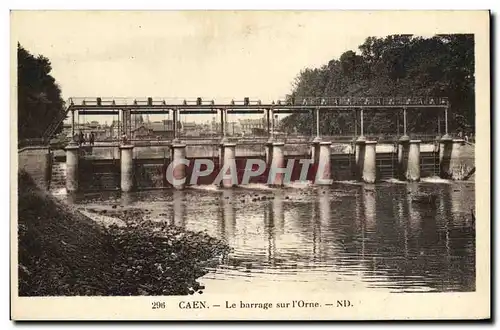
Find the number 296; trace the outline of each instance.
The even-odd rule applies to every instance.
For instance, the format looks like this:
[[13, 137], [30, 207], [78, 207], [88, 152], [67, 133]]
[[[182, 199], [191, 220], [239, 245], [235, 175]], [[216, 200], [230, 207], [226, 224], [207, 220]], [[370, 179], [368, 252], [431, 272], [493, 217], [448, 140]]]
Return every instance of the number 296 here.
[[165, 302], [155, 301], [156, 302], [152, 302], [152, 309], [164, 309], [166, 306]]

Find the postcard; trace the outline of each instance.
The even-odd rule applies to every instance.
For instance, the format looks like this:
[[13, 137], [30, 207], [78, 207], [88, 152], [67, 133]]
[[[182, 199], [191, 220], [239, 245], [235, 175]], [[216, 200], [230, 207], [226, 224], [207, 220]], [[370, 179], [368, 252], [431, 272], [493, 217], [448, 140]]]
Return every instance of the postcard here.
[[29, 320], [415, 320], [490, 319], [490, 303], [490, 12], [478, 11], [157, 11], [11, 11], [11, 318], [16, 321]]

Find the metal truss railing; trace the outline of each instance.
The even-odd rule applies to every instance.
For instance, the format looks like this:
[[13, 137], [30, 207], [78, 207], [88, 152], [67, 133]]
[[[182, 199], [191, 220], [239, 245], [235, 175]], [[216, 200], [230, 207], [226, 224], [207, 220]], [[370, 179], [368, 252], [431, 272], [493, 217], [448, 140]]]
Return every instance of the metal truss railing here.
[[69, 107], [80, 109], [89, 108], [117, 108], [121, 107], [134, 108], [152, 107], [153, 108], [194, 108], [198, 107], [203, 108], [234, 108], [244, 107], [261, 109], [265, 108], [284, 107], [312, 108], [317, 107], [409, 107], [447, 107], [449, 102], [447, 97], [422, 96], [377, 96], [363, 97], [355, 96], [349, 97], [345, 96], [343, 97], [307, 97], [297, 98], [291, 97], [284, 100], [276, 100], [264, 102], [260, 100], [251, 100], [247, 96], [242, 100], [227, 99], [221, 100], [204, 100], [200, 97], [194, 98], [182, 98], [140, 97], [136, 98], [124, 97], [73, 97], [68, 100]]

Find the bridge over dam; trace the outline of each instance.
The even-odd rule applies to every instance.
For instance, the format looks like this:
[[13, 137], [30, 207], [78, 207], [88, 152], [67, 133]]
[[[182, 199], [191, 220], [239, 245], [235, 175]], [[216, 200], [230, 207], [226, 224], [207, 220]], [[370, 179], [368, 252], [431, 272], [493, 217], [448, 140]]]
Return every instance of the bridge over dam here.
[[[282, 185], [287, 181], [307, 180], [314, 184], [328, 184], [333, 180], [357, 180], [369, 183], [392, 178], [409, 181], [418, 181], [423, 177], [435, 177], [458, 180], [468, 179], [474, 172], [474, 146], [462, 139], [452, 137], [448, 132], [447, 114], [448, 104], [445, 98], [387, 99], [352, 98], [348, 100], [344, 98], [297, 104], [293, 103], [251, 104], [247, 99], [241, 104], [205, 104], [199, 99], [192, 105], [186, 102], [173, 105], [163, 101], [158, 104], [149, 97], [144, 103], [119, 104], [114, 100], [108, 103], [99, 98], [93, 101], [83, 100], [78, 105], [72, 100], [67, 112], [72, 114], [72, 128], [76, 112], [95, 114], [117, 114], [121, 120], [122, 139], [113, 141], [97, 141], [91, 145], [80, 144], [73, 141], [62, 147], [29, 147], [19, 151], [20, 168], [35, 172], [41, 183], [50, 190], [66, 188], [67, 192], [117, 190], [124, 191], [169, 188], [181, 189], [190, 184], [212, 184], [216, 182], [225, 188], [246, 183], [263, 183], [276, 186]], [[172, 112], [174, 127], [181, 113], [220, 113], [220, 135], [216, 137], [197, 139], [180, 136], [176, 127], [172, 139], [154, 140], [130, 140], [130, 117], [132, 112], [141, 113]], [[364, 133], [362, 112], [382, 106], [391, 111], [400, 111], [403, 117], [403, 133], [383, 139]], [[413, 108], [432, 107], [444, 112], [445, 134], [441, 136], [420, 136], [406, 131], [406, 111]], [[249, 138], [227, 136], [227, 113], [266, 113], [267, 121], [267, 136]], [[314, 112], [316, 121], [316, 136], [296, 136], [277, 134], [274, 128], [274, 114], [300, 112]], [[321, 133], [319, 127], [321, 112], [331, 109], [340, 109], [353, 112], [359, 134], [347, 137], [329, 136]], [[182, 182], [172, 182], [169, 178], [169, 168], [172, 177]], [[222, 171], [224, 175], [222, 180], [216, 181]], [[289, 168], [288, 175], [284, 173], [284, 168]], [[259, 171], [259, 161], [264, 167]]]

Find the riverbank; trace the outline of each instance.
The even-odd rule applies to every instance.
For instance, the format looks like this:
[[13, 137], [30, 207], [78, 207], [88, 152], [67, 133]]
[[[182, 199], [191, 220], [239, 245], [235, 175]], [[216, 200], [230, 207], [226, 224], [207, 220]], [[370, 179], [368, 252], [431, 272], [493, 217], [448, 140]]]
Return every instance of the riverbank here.
[[228, 252], [228, 247], [220, 241], [202, 233], [189, 232], [173, 226], [166, 226], [164, 222], [139, 221], [140, 216], [131, 212], [115, 212], [114, 217], [121, 220], [105, 223], [97, 222], [82, 214], [77, 210], [57, 200], [37, 187], [29, 175], [23, 172], [19, 174], [18, 229], [19, 296], [64, 296], [85, 295], [100, 296], [121, 295], [184, 295], [204, 292], [197, 279], [207, 273], [206, 266], [210, 263], [214, 263]]

